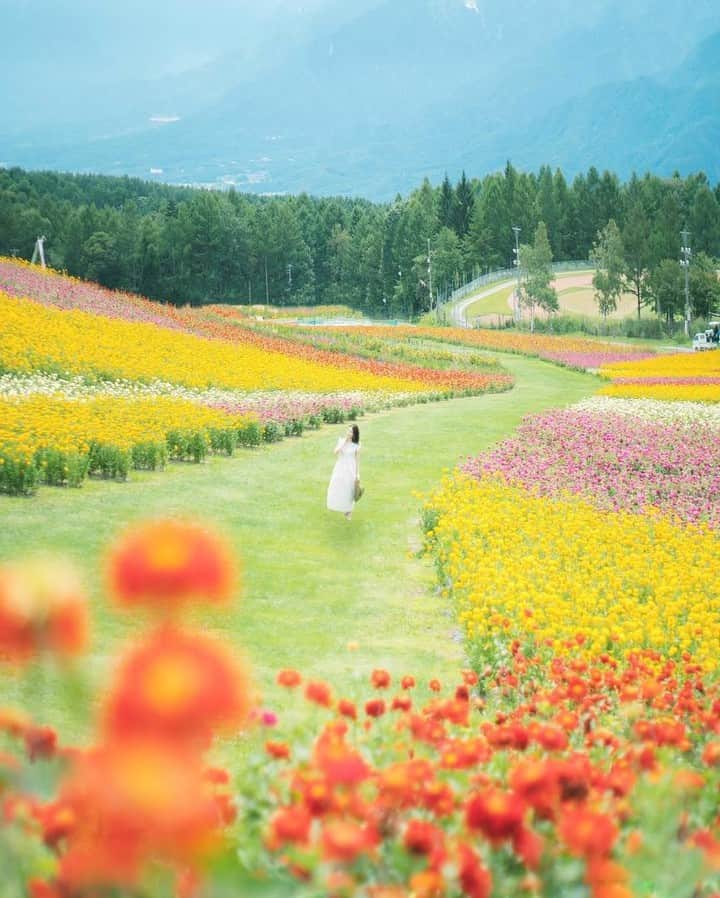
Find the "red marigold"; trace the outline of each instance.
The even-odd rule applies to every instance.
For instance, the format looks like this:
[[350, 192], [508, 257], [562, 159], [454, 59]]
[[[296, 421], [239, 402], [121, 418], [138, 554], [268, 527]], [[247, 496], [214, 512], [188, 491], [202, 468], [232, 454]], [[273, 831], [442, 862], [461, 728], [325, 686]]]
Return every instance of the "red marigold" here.
[[357, 709], [354, 703], [347, 699], [341, 699], [338, 703], [338, 712], [343, 716], [355, 720], [357, 719]]
[[276, 681], [278, 684], [287, 688], [294, 688], [300, 685], [302, 681], [302, 677], [298, 671], [293, 669], [283, 669], [277, 673]]
[[522, 825], [525, 808], [520, 798], [512, 793], [504, 792], [496, 788], [491, 788], [484, 792], [477, 793], [468, 800], [465, 807], [466, 823], [469, 829], [482, 831], [492, 842], [499, 842], [513, 837]]
[[167, 611], [193, 600], [221, 602], [229, 598], [234, 587], [234, 572], [230, 552], [218, 535], [195, 523], [169, 519], [143, 523], [125, 532], [111, 549], [108, 562], [109, 589], [120, 604], [130, 606], [145, 604], [152, 608]]
[[407, 690], [415, 687], [416, 683], [415, 678], [410, 675], [406, 675], [402, 677], [401, 684], [402, 689]]
[[325, 707], [330, 707], [332, 703], [332, 694], [329, 686], [325, 683], [321, 681], [310, 681], [306, 684], [305, 693], [305, 697], [310, 701]]
[[433, 824], [423, 820], [411, 819], [407, 824], [403, 838], [403, 845], [409, 853], [420, 855], [430, 855], [437, 847], [442, 845], [444, 838], [443, 831]]
[[370, 717], [380, 717], [386, 712], [386, 706], [384, 700], [380, 699], [374, 699], [366, 702], [365, 707], [365, 713]]
[[244, 722], [252, 705], [252, 693], [246, 669], [220, 644], [199, 634], [188, 634], [171, 627], [163, 627], [151, 635], [147, 641], [132, 649], [121, 665], [115, 684], [110, 693], [106, 708], [105, 721], [106, 733], [113, 739], [132, 737], [149, 737], [198, 742], [206, 741], [216, 729], [231, 730]]
[[410, 697], [406, 695], [399, 695], [394, 697], [391, 704], [391, 709], [406, 712], [412, 708], [412, 701]]
[[283, 760], [289, 759], [291, 755], [291, 749], [285, 742], [267, 741], [265, 744], [265, 750], [268, 755], [274, 759]]
[[720, 766], [720, 742], [711, 742], [706, 745], [703, 751], [702, 758], [703, 762], [709, 766]]
[[344, 732], [329, 725], [317, 740], [313, 755], [313, 759], [318, 768], [322, 771], [329, 785], [355, 785], [365, 780], [370, 774], [370, 769], [360, 753], [350, 746], [344, 740]]
[[477, 673], [472, 670], [463, 670], [462, 673], [463, 681], [465, 685], [471, 687], [475, 685], [479, 682], [479, 678]]
[[572, 808], [563, 814], [558, 829], [560, 836], [571, 853], [588, 858], [605, 856], [611, 851], [618, 836], [617, 826], [608, 814], [590, 811], [583, 808]]
[[38, 559], [0, 568], [0, 657], [17, 662], [25, 661], [38, 652], [49, 651], [64, 655], [76, 655], [86, 647], [88, 634], [88, 617], [85, 597], [75, 570], [66, 561], [54, 559]]
[[433, 691], [437, 692], [441, 691], [441, 685], [440, 681], [434, 678], [429, 681], [429, 688]]
[[472, 849], [464, 843], [459, 843], [458, 848], [458, 872], [460, 883], [464, 893], [471, 898], [489, 898], [492, 890], [492, 877], [490, 871], [485, 867]]
[[391, 677], [389, 671], [382, 669], [373, 669], [371, 676], [371, 683], [374, 688], [379, 689], [384, 689], [389, 687], [391, 682]]

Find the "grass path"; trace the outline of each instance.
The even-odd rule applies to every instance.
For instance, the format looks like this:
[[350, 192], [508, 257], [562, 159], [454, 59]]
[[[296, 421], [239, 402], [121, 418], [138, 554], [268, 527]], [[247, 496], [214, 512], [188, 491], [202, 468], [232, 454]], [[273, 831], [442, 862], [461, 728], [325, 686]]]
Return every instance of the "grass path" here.
[[[39, 549], [60, 549], [75, 559], [86, 572], [94, 609], [93, 671], [101, 678], [120, 641], [137, 630], [137, 619], [109, 612], [103, 601], [98, 569], [103, 547], [124, 524], [138, 517], [168, 514], [200, 515], [226, 531], [244, 562], [244, 596], [231, 610], [198, 616], [198, 623], [225, 636], [248, 652], [259, 682], [271, 701], [274, 671], [287, 665], [346, 686], [377, 665], [394, 671], [441, 676], [456, 671], [463, 660], [451, 613], [432, 592], [433, 572], [427, 563], [413, 556], [419, 541], [417, 492], [430, 490], [447, 467], [511, 433], [525, 413], [574, 401], [596, 390], [598, 379], [525, 357], [505, 355], [501, 360], [517, 376], [517, 387], [511, 392], [390, 411], [360, 420], [363, 447], [362, 478], [367, 490], [350, 524], [324, 509], [325, 490], [333, 462], [332, 450], [341, 425], [228, 459], [213, 459], [201, 466], [172, 466], [162, 474], [134, 475], [127, 484], [90, 482], [80, 492], [43, 488], [34, 499], [1, 498], [0, 561]], [[51, 708], [43, 716], [67, 729], [69, 708], [49, 695]], [[348, 643], [357, 641], [358, 648], [349, 652]]]

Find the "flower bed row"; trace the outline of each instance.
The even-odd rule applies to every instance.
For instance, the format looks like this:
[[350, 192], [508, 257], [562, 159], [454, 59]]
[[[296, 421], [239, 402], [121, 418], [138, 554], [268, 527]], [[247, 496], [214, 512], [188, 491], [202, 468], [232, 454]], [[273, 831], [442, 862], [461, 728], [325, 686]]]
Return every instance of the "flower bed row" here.
[[359, 326], [352, 328], [352, 332], [390, 339], [406, 338], [425, 339], [457, 344], [481, 349], [513, 353], [538, 357], [567, 367], [585, 370], [596, 370], [609, 363], [653, 358], [655, 353], [634, 346], [602, 342], [580, 338], [495, 330], [451, 328]]
[[495, 473], [538, 494], [556, 496], [566, 492], [579, 495], [603, 509], [644, 512], [651, 507], [686, 521], [705, 522], [716, 528], [720, 525], [720, 417], [685, 416], [666, 421], [652, 419], [652, 408], [646, 407], [644, 420], [626, 404], [617, 410], [612, 399], [601, 402], [593, 401], [568, 409], [551, 411], [527, 418], [513, 437], [463, 466], [464, 471], [478, 477]]
[[100, 397], [84, 400], [69, 400], [37, 395], [19, 399], [0, 399], [0, 491], [12, 494], [31, 494], [39, 484], [77, 486], [89, 475], [125, 480], [130, 469], [155, 470], [164, 466], [168, 459], [199, 462], [210, 452], [231, 455], [238, 445], [257, 445], [263, 440], [263, 428], [255, 415], [233, 414], [203, 407], [187, 400], [164, 398], [129, 399]]
[[470, 653], [477, 663], [502, 663], [513, 639], [578, 656], [607, 652], [618, 658], [630, 651], [652, 649], [677, 659], [687, 650], [709, 671], [720, 666], [720, 583], [714, 575], [720, 550], [720, 536], [703, 526], [681, 525], [664, 516], [605, 511], [572, 496], [539, 496], [490, 476], [479, 479], [457, 471], [426, 502], [424, 516], [428, 543], [435, 555], [445, 595], [453, 601], [467, 637]]
[[602, 394], [615, 397], [634, 398], [651, 398], [668, 401], [720, 402], [720, 353], [713, 351], [695, 353], [677, 353], [657, 356], [653, 359], [629, 363], [617, 363], [604, 366], [600, 373], [612, 381], [601, 390]]
[[16, 299], [0, 293], [0, 313], [5, 325], [0, 335], [0, 359], [5, 372], [52, 372], [89, 375], [103, 378], [145, 380], [161, 379], [193, 388], [217, 387], [246, 390], [301, 389], [323, 392], [353, 389], [404, 392], [434, 389], [433, 377], [429, 376], [427, 382], [376, 372], [333, 367], [320, 361], [283, 354], [264, 347], [233, 343], [180, 333], [150, 324], [120, 321], [77, 311], [64, 312], [45, 307], [29, 300]]
[[[287, 668], [276, 676], [281, 694], [274, 709], [260, 709], [247, 666], [230, 648], [181, 624], [188, 602], [217, 605], [234, 594], [232, 566], [225, 547], [201, 527], [169, 521], [140, 526], [111, 547], [106, 578], [117, 604], [133, 612], [149, 607], [156, 623], [126, 650], [102, 695], [85, 706], [99, 709], [90, 746], [66, 749], [56, 732], [16, 710], [0, 707], [0, 842], [8, 894], [35, 898], [204, 894], [309, 898], [489, 898], [508, 895], [589, 896], [593, 898], [713, 898], [720, 887], [720, 822], [716, 813], [720, 778], [720, 682], [691, 654], [638, 650], [619, 660], [608, 653], [578, 657], [576, 639], [557, 657], [520, 642], [509, 643], [502, 667], [465, 669], [454, 684], [376, 669], [353, 695], [335, 692], [334, 685]], [[39, 665], [84, 652], [88, 642], [88, 609], [77, 579], [66, 566], [0, 567], [0, 655], [32, 685]], [[223, 754], [234, 759], [234, 770], [210, 766], [209, 751], [219, 735], [244, 735], [224, 744]], [[84, 680], [81, 666], [68, 677], [61, 667], [47, 685], [55, 692]]]

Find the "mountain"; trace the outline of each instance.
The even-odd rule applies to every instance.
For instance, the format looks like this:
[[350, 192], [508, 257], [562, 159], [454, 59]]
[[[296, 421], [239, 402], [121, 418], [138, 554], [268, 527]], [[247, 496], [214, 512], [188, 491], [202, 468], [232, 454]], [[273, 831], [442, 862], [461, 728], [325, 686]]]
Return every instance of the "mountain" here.
[[[626, 174], [633, 170], [716, 172], [718, 41], [708, 37], [720, 30], [720, 7], [715, 0], [699, 0], [685, 9], [664, 0], [595, 0], [583, 5], [566, 0], [444, 0], [314, 0], [313, 4], [270, 5], [206, 0], [219, 20], [199, 22], [195, 42], [186, 33], [194, 7], [189, 0], [178, 0], [179, 21], [166, 27], [165, 50], [146, 62], [148, 43], [163, 25], [155, 19], [121, 58], [127, 35], [91, 18], [96, 44], [84, 62], [65, 48], [63, 71], [49, 109], [19, 101], [28, 92], [9, 91], [0, 128], [0, 163], [158, 177], [173, 183], [229, 185], [260, 192], [344, 193], [385, 199], [414, 186], [426, 175], [437, 182], [445, 173], [481, 175], [511, 159], [519, 165], [561, 164], [569, 175], [593, 165]], [[81, 77], [79, 65], [95, 69], [106, 42], [108, 63], [95, 78]], [[33, 77], [26, 60], [14, 77]], [[153, 3], [125, 0], [132, 7], [153, 9]]]

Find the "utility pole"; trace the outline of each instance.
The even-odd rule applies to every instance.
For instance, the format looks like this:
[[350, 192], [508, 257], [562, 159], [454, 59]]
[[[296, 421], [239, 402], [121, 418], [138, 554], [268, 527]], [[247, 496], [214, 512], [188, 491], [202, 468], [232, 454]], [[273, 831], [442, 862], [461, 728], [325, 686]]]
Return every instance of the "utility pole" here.
[[520, 320], [520, 266], [519, 243], [519, 234], [522, 229], [518, 226], [512, 226], [515, 239], [515, 247], [513, 251], [515, 256], [514, 263], [517, 273], [517, 284], [513, 309], [515, 323], [518, 324]]
[[679, 264], [684, 268], [685, 282], [685, 309], [684, 332], [687, 339], [689, 336], [689, 331], [691, 316], [691, 312], [689, 288], [689, 272], [690, 260], [692, 252], [689, 243], [689, 231], [685, 227], [681, 232], [682, 243], [681, 250], [682, 258]]
[[267, 256], [265, 256], [265, 275], [266, 297], [266, 306], [270, 305], [269, 304], [269, 288], [268, 271]]
[[428, 281], [430, 301], [430, 307], [429, 309], [432, 313], [433, 305], [432, 273], [431, 251], [430, 248], [430, 238], [427, 239], [428, 252], [427, 257], [428, 277]]
[[287, 264], [288, 285], [290, 290], [292, 289], [292, 271], [293, 267], [292, 263]]

